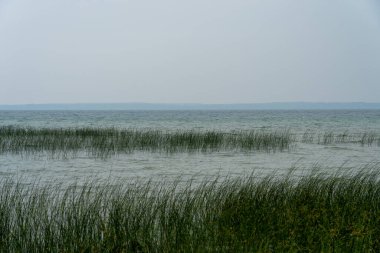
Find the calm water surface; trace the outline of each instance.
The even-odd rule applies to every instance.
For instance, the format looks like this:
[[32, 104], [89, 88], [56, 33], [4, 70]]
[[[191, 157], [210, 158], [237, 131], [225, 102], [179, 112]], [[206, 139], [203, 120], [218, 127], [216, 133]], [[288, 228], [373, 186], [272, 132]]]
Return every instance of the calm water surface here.
[[[254, 172], [263, 174], [280, 173], [286, 173], [290, 167], [296, 167], [301, 171], [308, 170], [317, 164], [334, 170], [338, 167], [351, 168], [359, 168], [366, 165], [380, 163], [380, 149], [379, 145], [361, 146], [357, 144], [343, 144], [325, 145], [296, 143], [290, 151], [273, 153], [259, 152], [240, 153], [233, 151], [228, 152], [200, 153], [190, 154], [186, 153], [166, 154], [143, 152], [137, 152], [126, 155], [121, 155], [104, 160], [90, 158], [83, 154], [74, 158], [62, 159], [51, 159], [43, 154], [31, 157], [24, 157], [17, 155], [0, 155], [0, 177], [15, 176], [27, 179], [54, 180], [69, 182], [80, 180], [86, 180], [94, 177], [103, 179], [114, 178], [155, 178], [200, 177], [218, 175], [237, 175]], [[345, 131], [352, 133], [372, 132], [380, 135], [380, 110], [330, 111], [322, 111], [0, 111], [0, 125], [9, 125], [56, 128], [75, 127], [109, 127], [143, 129], [159, 129], [168, 130], [189, 129], [229, 131], [233, 130], [260, 129], [274, 130], [287, 128], [297, 135], [301, 135], [307, 130], [319, 132], [330, 131], [341, 133]]]

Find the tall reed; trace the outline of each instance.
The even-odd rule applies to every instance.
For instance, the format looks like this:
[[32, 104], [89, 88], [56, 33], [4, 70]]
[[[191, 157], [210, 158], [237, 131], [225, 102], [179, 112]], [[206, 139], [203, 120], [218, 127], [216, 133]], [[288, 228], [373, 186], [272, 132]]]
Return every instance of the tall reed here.
[[67, 187], [26, 185], [8, 180], [1, 181], [0, 202], [0, 252], [380, 252], [380, 185], [378, 172], [364, 173], [328, 176], [320, 172], [299, 178], [289, 177], [282, 178], [273, 176], [259, 179], [252, 176], [204, 181], [195, 185], [191, 180], [184, 184], [145, 181], [115, 184], [88, 183], [83, 186], [73, 185]]
[[49, 128], [38, 128], [7, 126], [1, 126], [0, 131], [0, 154], [16, 154], [27, 155], [39, 153], [46, 153], [53, 157], [60, 157], [75, 156], [79, 152], [85, 152], [88, 156], [104, 158], [120, 154], [137, 151], [160, 152], [172, 153], [179, 152], [211, 152], [224, 150], [239, 151], [286, 151], [299, 142], [325, 145], [334, 144], [358, 144], [365, 146], [380, 145], [380, 135], [374, 132], [356, 133], [343, 132], [338, 134], [331, 131], [323, 132], [305, 131], [303, 135], [298, 137], [288, 129], [267, 131], [263, 130], [233, 131], [225, 132], [210, 130], [205, 131], [193, 130], [179, 130], [167, 131], [152, 129], [143, 130], [139, 129], [93, 128], [63, 128], [59, 129]]
[[203, 152], [223, 150], [238, 150], [242, 151], [263, 150], [268, 151], [288, 149], [290, 145], [293, 141], [293, 137], [289, 130], [284, 130], [271, 132], [259, 131], [237, 131], [224, 133], [219, 131], [200, 131], [190, 130], [164, 131], [151, 129], [145, 130], [139, 130], [133, 129], [125, 130], [113, 128], [83, 128], [49, 129], [23, 128], [9, 126], [5, 127], [0, 127], [0, 153], [16, 153], [27, 154], [39, 152], [47, 152], [53, 155], [63, 156], [81, 151], [85, 151], [89, 155], [97, 157], [107, 157], [113, 155], [132, 152], [137, 150], [142, 151], [167, 152]]

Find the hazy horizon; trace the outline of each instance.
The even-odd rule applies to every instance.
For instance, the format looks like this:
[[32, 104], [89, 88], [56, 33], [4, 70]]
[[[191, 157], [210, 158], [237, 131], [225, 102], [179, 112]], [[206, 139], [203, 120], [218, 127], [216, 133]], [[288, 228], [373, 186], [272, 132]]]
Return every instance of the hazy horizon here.
[[269, 0], [237, 1], [220, 0], [200, 1], [185, 1], [165, 0], [161, 1], [83, 0], [32, 1], [22, 0], [0, 0], [0, 104], [142, 103], [170, 103], [235, 104], [285, 102], [343, 103], [352, 102], [380, 103], [380, 2], [376, 0], [300, 1], [296, 0], [282, 1]]
[[380, 102], [368, 102], [358, 101], [340, 102], [332, 101], [328, 102], [308, 101], [278, 101], [274, 102], [242, 103], [219, 103], [185, 102], [184, 103], [172, 102], [164, 103], [166, 102], [145, 102], [133, 101], [131, 102], [70, 102], [62, 103], [58, 102], [42, 103], [18, 103], [0, 104], [0, 105], [4, 106], [33, 105], [72, 105], [81, 104], [86, 105], [97, 104], [102, 105], [102, 104], [106, 105], [119, 104], [158, 104], [181, 105], [179, 104], [188, 105], [193, 105], [191, 104], [198, 105], [243, 105], [248, 104], [246, 105], [265, 104], [380, 104]]
[[270, 110], [380, 110], [380, 103], [362, 103], [358, 102], [350, 103], [318, 103], [296, 102], [290, 102], [284, 103], [276, 102], [274, 103], [261, 103], [239, 104], [214, 104], [192, 103], [183, 103], [179, 104], [173, 103], [86, 103], [64, 104], [35, 104], [13, 105], [0, 105], [0, 111], [33, 111], [48, 110], [59, 111], [63, 110], [68, 111], [85, 111], [90, 110], [105, 111], [124, 111], [147, 110], [151, 111], [182, 110], [186, 111], [189, 110], [219, 110]]

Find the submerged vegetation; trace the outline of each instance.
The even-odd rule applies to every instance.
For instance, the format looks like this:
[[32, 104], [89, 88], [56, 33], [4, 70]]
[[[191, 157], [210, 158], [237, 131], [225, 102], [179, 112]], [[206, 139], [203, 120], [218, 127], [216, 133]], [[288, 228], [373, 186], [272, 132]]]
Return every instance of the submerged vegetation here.
[[93, 156], [98, 157], [106, 157], [122, 153], [127, 153], [135, 151], [182, 152], [230, 150], [248, 151], [253, 150], [264, 150], [268, 151], [288, 149], [293, 140], [291, 133], [287, 130], [271, 132], [260, 131], [239, 131], [226, 133], [215, 131], [196, 131], [192, 130], [184, 131], [138, 130], [124, 130], [113, 128], [84, 128], [50, 129], [20, 128], [8, 126], [6, 127], [0, 127], [0, 153], [13, 153], [30, 154], [38, 152], [47, 152], [53, 155], [64, 156], [80, 151], [84, 151]]
[[224, 132], [211, 130], [204, 131], [196, 130], [181, 130], [167, 131], [151, 129], [142, 130], [138, 129], [94, 128], [38, 128], [7, 126], [1, 126], [0, 131], [0, 154], [14, 154], [29, 155], [44, 152], [54, 157], [61, 157], [74, 156], [79, 152], [86, 152], [88, 156], [105, 158], [115, 155], [137, 151], [165, 152], [169, 153], [180, 152], [208, 152], [226, 150], [245, 151], [286, 151], [295, 143], [307, 143], [327, 145], [332, 144], [345, 144], [376, 145], [380, 146], [380, 135], [372, 132], [355, 134], [346, 132], [342, 133], [327, 132], [319, 133], [308, 130], [301, 136], [294, 135], [289, 129], [277, 130], [257, 130]]
[[320, 133], [315, 132], [307, 129], [303, 135], [301, 141], [305, 143], [315, 143], [325, 145], [333, 144], [356, 143], [364, 146], [365, 145], [371, 146], [376, 145], [380, 146], [380, 136], [374, 132], [354, 133], [350, 133], [346, 131], [342, 133], [335, 133], [331, 131]]
[[320, 172], [298, 178], [294, 176], [257, 178], [253, 176], [210, 180], [195, 184], [191, 181], [182, 184], [147, 181], [132, 182], [120, 184], [88, 183], [83, 186], [49, 186], [25, 185], [9, 180], [1, 181], [0, 188], [0, 252], [258, 252], [380, 252], [380, 189], [379, 174], [374, 172], [362, 173], [353, 175], [341, 174], [327, 176]]

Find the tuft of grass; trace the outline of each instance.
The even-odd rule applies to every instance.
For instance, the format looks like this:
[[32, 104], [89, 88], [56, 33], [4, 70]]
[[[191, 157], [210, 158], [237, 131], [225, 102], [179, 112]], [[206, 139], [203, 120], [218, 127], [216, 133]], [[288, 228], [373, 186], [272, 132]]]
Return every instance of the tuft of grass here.
[[327, 176], [323, 173], [317, 173], [297, 178], [289, 176], [281, 178], [273, 176], [259, 179], [253, 176], [210, 180], [195, 184], [191, 180], [184, 184], [147, 181], [114, 184], [89, 182], [83, 186], [73, 185], [64, 187], [52, 186], [25, 185], [9, 180], [3, 180], [0, 185], [0, 252], [306, 252], [380, 252], [380, 185], [378, 172], [362, 172], [355, 174], [340, 174]]
[[85, 151], [88, 155], [96, 157], [108, 157], [114, 155], [136, 151], [167, 152], [209, 152], [223, 150], [233, 150], [246, 151], [259, 150], [272, 151], [288, 149], [294, 138], [289, 130], [284, 130], [271, 132], [259, 131], [238, 131], [225, 133], [216, 131], [197, 131], [193, 130], [183, 131], [179, 130], [175, 131], [164, 131], [151, 129], [145, 130], [137, 130], [131, 129], [127, 130], [112, 128], [82, 128], [50, 129], [22, 128], [10, 126], [0, 127], [0, 153], [9, 153], [26, 155], [41, 152], [46, 152], [53, 156], [61, 156], [74, 155], [78, 152]]

